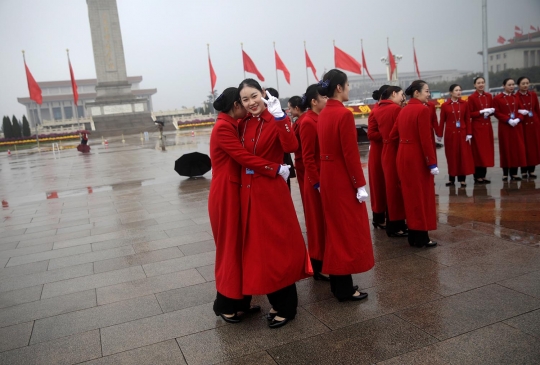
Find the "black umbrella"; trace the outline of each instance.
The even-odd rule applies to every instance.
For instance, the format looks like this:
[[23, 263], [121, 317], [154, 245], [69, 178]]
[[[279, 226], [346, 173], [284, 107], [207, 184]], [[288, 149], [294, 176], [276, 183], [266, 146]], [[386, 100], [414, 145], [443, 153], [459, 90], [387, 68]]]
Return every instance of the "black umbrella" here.
[[175, 161], [175, 167], [174, 169], [179, 175], [191, 177], [196, 176], [201, 176], [211, 170], [211, 161], [208, 155], [196, 152], [185, 154]]

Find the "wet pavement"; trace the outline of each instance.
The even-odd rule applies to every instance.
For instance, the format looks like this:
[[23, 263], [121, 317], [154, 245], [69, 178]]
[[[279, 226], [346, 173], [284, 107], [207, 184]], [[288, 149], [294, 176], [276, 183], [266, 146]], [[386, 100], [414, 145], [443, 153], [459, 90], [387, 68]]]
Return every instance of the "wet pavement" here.
[[[446, 166], [443, 149], [438, 150], [441, 174], [436, 177], [439, 227], [430, 235], [440, 243], [435, 249], [410, 248], [405, 239], [389, 238], [380, 230], [372, 232], [376, 263], [374, 270], [353, 276], [356, 284], [370, 295], [366, 301], [340, 303], [331, 296], [328, 284], [307, 279], [297, 283], [300, 307], [296, 319], [281, 329], [270, 331], [262, 314], [270, 308], [265, 297], [254, 297], [254, 302], [263, 306], [263, 312], [235, 325], [227, 324], [212, 313], [214, 294], [214, 246], [206, 208], [211, 173], [197, 179], [182, 178], [173, 171], [174, 161], [183, 153], [197, 151], [208, 153], [210, 129], [167, 134], [167, 151], [162, 153], [154, 131], [148, 141], [141, 141], [139, 136], [111, 139], [107, 148], [91, 138], [92, 153], [84, 156], [72, 148], [60, 151], [0, 156], [0, 198], [3, 204], [0, 219], [0, 364], [373, 364], [539, 364], [540, 353], [540, 181], [501, 182], [502, 171], [497, 168], [487, 169], [493, 184], [476, 186], [469, 175], [466, 188], [446, 188]], [[297, 183], [293, 179], [292, 194], [304, 232], [305, 228]], [[367, 145], [360, 145], [362, 160], [367, 167]]]

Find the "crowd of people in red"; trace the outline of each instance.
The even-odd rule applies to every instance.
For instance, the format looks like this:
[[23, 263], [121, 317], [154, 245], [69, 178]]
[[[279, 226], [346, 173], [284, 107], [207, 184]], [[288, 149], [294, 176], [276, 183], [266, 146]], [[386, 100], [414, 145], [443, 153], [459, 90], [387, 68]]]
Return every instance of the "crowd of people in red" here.
[[[251, 305], [251, 295], [267, 295], [271, 308], [266, 317], [270, 328], [282, 327], [295, 317], [298, 303], [295, 281], [311, 276], [317, 281], [329, 281], [331, 293], [340, 301], [360, 301], [368, 297], [353, 283], [352, 274], [366, 272], [375, 266], [366, 203], [368, 196], [357, 143], [354, 116], [342, 103], [348, 100], [349, 84], [345, 73], [334, 68], [326, 73], [320, 83], [309, 86], [303, 96], [289, 99], [289, 108], [294, 124], [281, 107], [280, 102], [253, 79], [246, 79], [236, 88], [228, 88], [215, 100], [214, 107], [219, 113], [210, 141], [212, 172], [208, 209], [216, 247], [216, 294], [214, 313], [230, 323], [240, 322], [243, 316], [261, 311], [260, 306]], [[475, 184], [487, 184], [486, 169], [494, 165], [494, 147], [491, 114], [499, 120], [500, 159], [505, 179], [518, 180], [517, 168], [521, 166], [522, 178], [535, 178], [534, 169], [540, 162], [540, 128], [538, 96], [528, 89], [529, 79], [518, 78], [519, 91], [514, 94], [514, 81], [510, 79], [504, 81], [505, 91], [494, 98], [484, 91], [484, 80], [480, 77], [473, 80], [477, 91], [466, 101], [461, 100], [461, 86], [451, 85], [451, 98], [441, 106], [439, 122], [426, 81], [416, 80], [404, 91], [399, 87], [384, 85], [372, 95], [378, 102], [368, 118], [368, 135], [370, 142], [368, 168], [374, 228], [385, 229], [389, 237], [407, 237], [410, 246], [433, 247], [437, 245], [427, 233], [437, 227], [434, 177], [438, 172], [435, 142], [444, 140], [449, 177], [448, 185], [454, 185], [456, 177], [461, 186], [465, 186], [465, 177], [473, 173]], [[284, 156], [293, 153], [307, 231], [307, 249], [287, 183], [291, 166], [284, 163]]]

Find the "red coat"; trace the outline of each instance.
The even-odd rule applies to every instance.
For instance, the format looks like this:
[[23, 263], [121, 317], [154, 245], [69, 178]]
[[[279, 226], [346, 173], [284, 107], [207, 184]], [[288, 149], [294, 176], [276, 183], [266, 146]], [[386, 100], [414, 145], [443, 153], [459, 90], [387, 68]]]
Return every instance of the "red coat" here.
[[527, 166], [527, 161], [524, 143], [523, 126], [522, 122], [518, 123], [514, 128], [508, 122], [511, 117], [511, 113], [523, 122], [522, 115], [517, 112], [520, 108], [519, 101], [515, 95], [508, 95], [502, 92], [493, 98], [493, 106], [495, 109], [495, 116], [498, 120], [498, 133], [500, 160], [500, 166], [504, 168]]
[[444, 143], [445, 151], [448, 167], [448, 172], [450, 176], [457, 176], [474, 174], [475, 167], [470, 143], [466, 141], [466, 135], [472, 135], [472, 129], [467, 101], [460, 99], [454, 103], [450, 98], [441, 106], [439, 128], [436, 134], [440, 137], [444, 136]]
[[305, 212], [304, 193], [304, 179], [305, 169], [303, 161], [302, 144], [300, 140], [300, 126], [302, 121], [305, 116], [305, 113], [299, 116], [297, 120], [294, 124], [293, 127], [298, 143], [298, 147], [296, 151], [294, 151], [294, 162], [296, 173], [297, 182], [298, 182], [303, 206]]
[[533, 117], [520, 115], [523, 126], [524, 137], [527, 161], [526, 166], [535, 166], [540, 164], [540, 108], [537, 94], [532, 91], [528, 91], [525, 95], [520, 92], [516, 94], [520, 102], [520, 108], [528, 111], [532, 111]]
[[379, 104], [375, 104], [368, 118], [368, 130], [367, 134], [370, 141], [370, 145], [368, 163], [368, 171], [369, 187], [371, 208], [374, 213], [383, 213], [387, 211], [387, 206], [384, 175], [381, 160], [382, 150], [383, 148], [381, 135], [378, 129], [377, 123], [373, 119], [374, 112], [378, 109]]
[[481, 94], [476, 91], [467, 99], [470, 114], [472, 121], [472, 133], [473, 137], [471, 141], [471, 147], [475, 166], [480, 167], [494, 167], [494, 140], [492, 124], [490, 117], [484, 118], [483, 114], [480, 114], [480, 110], [493, 107], [493, 96], [489, 93], [485, 93]]
[[426, 104], [430, 110], [430, 114], [432, 129], [431, 137], [432, 139], [433, 148], [435, 152], [435, 159], [437, 163], [436, 143], [435, 136], [439, 127], [439, 124], [436, 111], [436, 106], [434, 102], [429, 100]]
[[309, 257], [319, 260], [323, 260], [325, 245], [325, 226], [320, 192], [317, 188], [320, 183], [320, 157], [319, 144], [317, 134], [317, 127], [318, 115], [314, 112], [308, 109], [300, 127], [300, 139], [303, 151], [302, 152], [305, 169], [304, 203], [305, 209], [305, 218], [307, 230]]
[[238, 134], [238, 122], [225, 113], [219, 113], [218, 117], [210, 138], [210, 155], [212, 163], [212, 176], [208, 204], [209, 216], [216, 246], [216, 262], [215, 267], [216, 287], [219, 292], [229, 298], [242, 299], [242, 242], [240, 214], [240, 175], [241, 165], [248, 166], [260, 174], [275, 180], [279, 164], [267, 161], [246, 151], [240, 142]]
[[363, 173], [358, 149], [356, 129], [353, 114], [338, 101], [330, 99], [320, 114], [317, 125], [321, 158], [320, 183], [322, 201], [326, 226], [326, 241], [322, 272], [335, 275], [344, 275], [369, 271], [374, 265], [373, 251], [366, 204], [358, 202], [356, 198], [357, 188], [365, 186], [366, 182]]
[[390, 100], [382, 100], [378, 109], [375, 112], [373, 117], [382, 137], [383, 146], [381, 163], [384, 172], [385, 186], [387, 198], [389, 221], [403, 220], [406, 218], [401, 187], [397, 171], [396, 161], [398, 148], [399, 144], [397, 140], [390, 140], [390, 134], [397, 118], [403, 107], [401, 107]]
[[[244, 165], [241, 172], [241, 198], [243, 241], [243, 293], [253, 295], [269, 294], [292, 284], [306, 276], [306, 266], [309, 260], [301, 230], [291, 196], [286, 183], [281, 177], [274, 179], [258, 173], [248, 174]], [[239, 130], [246, 150], [265, 159], [278, 163], [282, 163], [284, 153], [294, 152], [299, 146], [291, 123], [288, 117], [278, 121], [265, 109], [259, 117], [249, 115], [240, 123]]]
[[430, 172], [430, 167], [436, 164], [435, 153], [431, 140], [432, 128], [429, 108], [417, 99], [413, 98], [398, 116], [389, 138], [394, 139], [399, 138], [399, 143], [397, 158], [397, 169], [401, 184], [408, 229], [424, 231], [435, 230], [437, 226], [437, 220], [435, 202], [434, 177]]

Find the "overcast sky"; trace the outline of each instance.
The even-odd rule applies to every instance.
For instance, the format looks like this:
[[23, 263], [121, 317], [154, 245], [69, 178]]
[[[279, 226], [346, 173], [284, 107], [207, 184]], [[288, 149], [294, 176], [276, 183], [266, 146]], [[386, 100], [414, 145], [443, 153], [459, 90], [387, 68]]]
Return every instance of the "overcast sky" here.
[[[211, 58], [217, 75], [216, 88], [220, 91], [229, 86], [237, 86], [243, 77], [240, 41], [266, 79], [265, 86], [275, 87], [276, 81], [272, 41], [276, 42], [278, 52], [291, 73], [291, 86], [287, 85], [281, 72], [279, 76], [280, 95], [285, 96], [302, 94], [306, 87], [303, 41], [307, 41], [307, 49], [319, 73], [333, 67], [332, 39], [336, 45], [361, 61], [360, 39], [363, 39], [367, 65], [371, 74], [386, 72], [379, 58], [386, 55], [386, 38], [390, 37], [390, 47], [394, 53], [403, 55], [399, 70], [413, 71], [411, 38], [415, 39], [420, 71], [451, 69], [480, 71], [482, 67], [481, 57], [477, 53], [482, 47], [481, 0], [455, 0], [451, 1], [403, 0], [372, 1], [358, 0], [203, 0], [117, 0], [127, 66], [129, 76], [143, 75], [142, 88], [158, 88], [153, 98], [154, 110], [199, 106], [209, 93], [210, 86], [206, 44], [210, 43]], [[69, 80], [65, 48], [70, 48], [70, 55], [76, 78], [96, 78], [86, 0], [0, 0], [0, 81], [0, 115], [20, 115], [25, 111], [15, 98], [28, 95], [21, 50], [25, 49], [27, 63], [37, 81]], [[540, 0], [488, 0], [488, 18], [489, 46], [495, 46], [498, 36], [512, 38], [515, 24], [528, 30], [531, 25], [540, 27]], [[310, 73], [310, 83], [315, 81]]]

